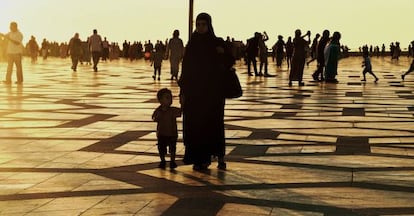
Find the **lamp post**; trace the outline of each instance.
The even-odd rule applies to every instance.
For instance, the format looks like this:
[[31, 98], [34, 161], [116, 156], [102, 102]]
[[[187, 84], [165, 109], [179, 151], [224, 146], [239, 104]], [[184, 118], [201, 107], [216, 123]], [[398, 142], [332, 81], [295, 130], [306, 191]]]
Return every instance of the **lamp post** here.
[[192, 32], [193, 32], [193, 6], [194, 0], [189, 0], [189, 31], [188, 40], [190, 40]]

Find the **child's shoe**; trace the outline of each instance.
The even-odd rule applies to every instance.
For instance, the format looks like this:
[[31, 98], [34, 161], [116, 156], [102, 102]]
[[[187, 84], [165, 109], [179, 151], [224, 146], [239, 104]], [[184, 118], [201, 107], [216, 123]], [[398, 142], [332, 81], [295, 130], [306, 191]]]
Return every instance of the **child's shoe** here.
[[153, 74], [152, 78], [155, 80], [156, 78]]
[[166, 167], [166, 162], [165, 161], [161, 161], [158, 166], [158, 168], [165, 169]]
[[160, 77], [158, 77], [158, 81], [160, 81]]
[[171, 169], [175, 169], [177, 166], [177, 164], [173, 161], [170, 162], [170, 167]]
[[377, 78], [376, 77], [374, 82], [376, 83], [379, 79]]

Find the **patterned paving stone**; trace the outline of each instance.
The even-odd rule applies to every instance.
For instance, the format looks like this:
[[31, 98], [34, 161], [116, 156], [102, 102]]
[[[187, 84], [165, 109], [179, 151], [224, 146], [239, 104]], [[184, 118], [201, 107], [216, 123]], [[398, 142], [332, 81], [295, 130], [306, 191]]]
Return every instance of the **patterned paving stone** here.
[[[245, 93], [238, 99], [227, 100], [225, 114], [227, 171], [218, 170], [215, 160], [206, 173], [193, 171], [191, 165], [184, 165], [181, 161], [185, 150], [182, 141], [182, 119], [178, 119], [179, 138], [177, 147], [178, 167], [174, 170], [157, 168], [159, 160], [156, 143], [155, 124], [151, 119], [152, 112], [158, 105], [156, 93], [159, 88], [171, 88], [174, 96], [173, 105], [178, 106], [179, 86], [169, 79], [168, 61], [164, 61], [161, 81], [154, 81], [151, 77], [153, 70], [149, 63], [142, 60], [132, 62], [124, 60], [100, 63], [100, 71], [95, 74], [90, 66], [80, 65], [76, 73], [71, 72], [69, 59], [50, 59], [31, 65], [28, 58], [24, 60], [25, 83], [21, 85], [0, 85], [0, 215], [319, 215], [414, 215], [414, 99], [413, 95], [414, 77], [408, 76], [402, 81], [399, 74], [407, 69], [411, 59], [402, 57], [398, 62], [383, 58], [372, 58], [373, 69], [380, 79], [376, 84], [368, 75], [367, 82], [361, 82], [361, 58], [352, 57], [340, 60], [337, 84], [314, 82], [311, 75], [316, 66], [312, 64], [304, 70], [305, 86], [288, 86], [288, 70], [285, 65], [279, 70], [270, 60], [269, 69], [272, 77], [249, 77], [242, 61], [235, 66]], [[5, 71], [6, 64], [0, 62], [0, 71]]]

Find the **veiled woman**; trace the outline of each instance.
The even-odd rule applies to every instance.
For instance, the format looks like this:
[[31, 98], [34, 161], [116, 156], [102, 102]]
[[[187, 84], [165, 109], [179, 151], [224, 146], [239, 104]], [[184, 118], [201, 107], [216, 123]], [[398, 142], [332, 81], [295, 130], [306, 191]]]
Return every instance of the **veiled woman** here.
[[196, 30], [192, 35], [186, 47], [182, 65], [182, 73], [179, 81], [180, 89], [180, 97], [183, 110], [183, 135], [185, 150], [184, 163], [193, 165], [193, 170], [206, 170], [211, 163], [211, 156], [218, 156], [218, 169], [226, 169], [226, 165], [224, 161], [225, 149], [224, 120], [224, 113], [225, 99], [223, 90], [225, 70], [233, 65], [235, 59], [225, 59], [225, 43], [223, 39], [215, 37], [210, 15], [201, 12], [196, 19]]

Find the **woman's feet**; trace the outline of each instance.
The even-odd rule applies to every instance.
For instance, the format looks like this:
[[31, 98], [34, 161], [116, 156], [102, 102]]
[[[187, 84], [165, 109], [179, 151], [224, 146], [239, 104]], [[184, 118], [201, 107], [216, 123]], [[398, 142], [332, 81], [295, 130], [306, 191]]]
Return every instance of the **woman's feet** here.
[[217, 168], [220, 170], [226, 170], [226, 163], [224, 162], [219, 162]]

